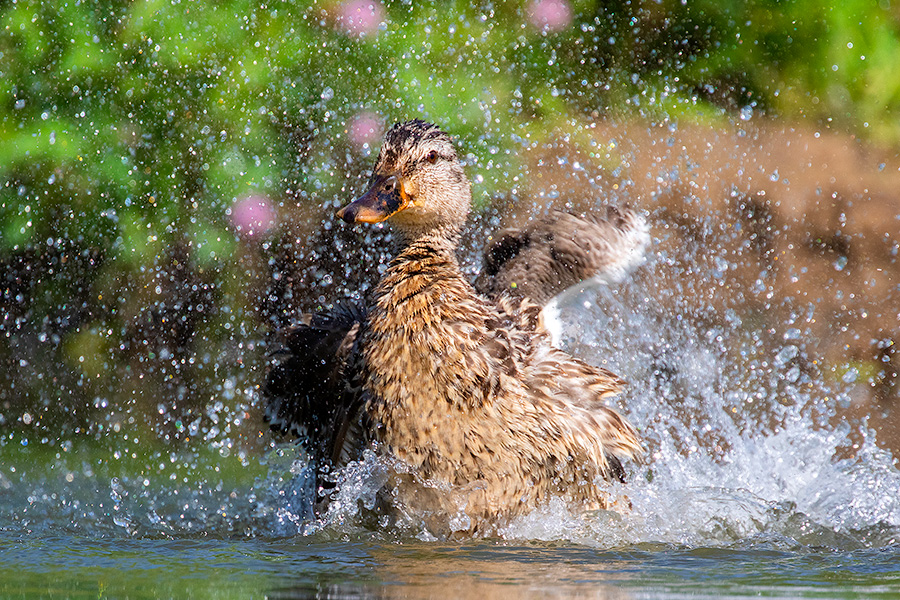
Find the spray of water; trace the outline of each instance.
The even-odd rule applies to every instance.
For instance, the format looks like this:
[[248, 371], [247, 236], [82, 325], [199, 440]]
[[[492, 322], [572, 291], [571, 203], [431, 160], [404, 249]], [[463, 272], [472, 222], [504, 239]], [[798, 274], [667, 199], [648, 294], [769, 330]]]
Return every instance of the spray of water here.
[[849, 384], [839, 379], [830, 382], [804, 368], [803, 331], [793, 323], [763, 336], [731, 314], [719, 323], [696, 317], [700, 308], [688, 298], [668, 303], [663, 296], [671, 293], [660, 286], [660, 272], [672, 266], [660, 259], [651, 261], [634, 279], [615, 289], [606, 287], [571, 291], [559, 301], [569, 348], [624, 375], [631, 385], [619, 403], [634, 423], [638, 423], [648, 450], [648, 460], [632, 469], [632, 481], [617, 491], [628, 496], [633, 508], [626, 514], [604, 514], [575, 519], [562, 505], [554, 505], [506, 528], [506, 536], [546, 539], [570, 539], [602, 545], [647, 542], [699, 545], [770, 543], [851, 548], [895, 543], [900, 536], [900, 476], [889, 453], [875, 445], [872, 433], [862, 430], [862, 444], [848, 443], [849, 425], [835, 422], [835, 406], [848, 402]]
[[[676, 262], [658, 251], [625, 282], [570, 291], [556, 301], [562, 320], [562, 344], [573, 353], [624, 376], [630, 387], [615, 403], [641, 431], [647, 452], [644, 463], [629, 466], [629, 483], [611, 488], [631, 510], [582, 513], [557, 500], [508, 525], [498, 534], [509, 539], [565, 540], [603, 547], [649, 543], [685, 545], [876, 548], [900, 541], [900, 476], [889, 453], [879, 448], [864, 426], [860, 431], [837, 419], [837, 408], [850, 402], [854, 380], [818, 370], [806, 344], [805, 320], [813, 313], [801, 311], [780, 328], [761, 330], [738, 306], [716, 309], [672, 283], [684, 264], [701, 264], [701, 248], [687, 250]], [[316, 492], [310, 465], [297, 446], [282, 443], [265, 453], [241, 448], [226, 428], [246, 418], [246, 408], [255, 401], [252, 384], [235, 381], [226, 386], [242, 397], [240, 412], [210, 408], [209, 423], [186, 423], [182, 433], [203, 442], [200, 450], [188, 447], [141, 457], [137, 423], [97, 434], [116, 448], [112, 458], [94, 459], [63, 441], [47, 473], [13, 464], [0, 472], [0, 527], [8, 531], [66, 531], [115, 536], [312, 536], [327, 539], [378, 535], [390, 539], [433, 539], [419, 514], [387, 518], [378, 511], [379, 490], [398, 466], [387, 464], [373, 453], [334, 476], [339, 490], [326, 513], [317, 515], [313, 509]], [[228, 467], [265, 473], [244, 485], [219, 473]], [[35, 440], [6, 436], [3, 443], [35, 446]], [[462, 510], [450, 529], [468, 529]], [[712, 259], [710, 277], [722, 266]]]
[[[603, 547], [644, 543], [796, 547], [821, 546], [849, 549], [890, 545], [900, 540], [900, 476], [889, 453], [875, 445], [873, 435], [863, 427], [859, 444], [850, 442], [851, 426], [835, 420], [836, 407], [849, 402], [850, 384], [839, 378], [830, 379], [811, 368], [814, 359], [806, 355], [802, 315], [780, 329], [759, 332], [731, 311], [711, 319], [708, 310], [692, 297], [679, 297], [666, 282], [674, 265], [660, 257], [654, 257], [630, 280], [618, 285], [571, 290], [557, 300], [563, 323], [563, 344], [571, 351], [624, 376], [630, 382], [628, 392], [616, 400], [620, 408], [640, 429], [648, 451], [644, 464], [632, 465], [629, 484], [613, 486], [611, 492], [632, 506], [629, 510], [582, 513], [557, 500], [503, 528], [501, 536], [512, 539], [566, 540]], [[377, 493], [391, 468], [372, 454], [340, 475], [340, 491], [329, 512], [304, 531], [323, 531], [366, 526], [365, 513], [375, 505]], [[412, 517], [404, 523], [368, 521], [368, 526], [396, 528], [394, 533], [428, 539], [430, 534]], [[465, 530], [464, 517], [460, 516], [459, 529]]]

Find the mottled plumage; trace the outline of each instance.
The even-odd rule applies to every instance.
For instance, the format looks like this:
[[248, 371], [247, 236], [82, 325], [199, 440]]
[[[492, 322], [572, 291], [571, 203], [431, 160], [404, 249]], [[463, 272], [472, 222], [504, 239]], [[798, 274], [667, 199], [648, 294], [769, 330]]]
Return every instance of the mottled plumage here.
[[[270, 403], [267, 414], [274, 427], [285, 431], [299, 419], [312, 439], [308, 443], [318, 457], [335, 468], [356, 457], [370, 443], [403, 466], [388, 485], [394, 504], [423, 516], [432, 531], [446, 530], [449, 518], [458, 512], [468, 516], [467, 531], [483, 531], [556, 495], [589, 507], [606, 507], [608, 499], [601, 481], [624, 477], [620, 459], [640, 455], [640, 443], [634, 428], [602, 399], [621, 390], [623, 382], [609, 371], [587, 364], [553, 347], [541, 319], [541, 303], [554, 293], [597, 272], [559, 253], [545, 262], [565, 271], [533, 283], [517, 258], [540, 248], [569, 247], [569, 256], [580, 255], [579, 245], [602, 247], [607, 242], [559, 235], [541, 237], [537, 224], [522, 235], [540, 243], [517, 243], [517, 252], [496, 251], [512, 234], [506, 231], [487, 251], [484, 295], [477, 292], [465, 278], [457, 262], [455, 246], [470, 206], [470, 189], [449, 137], [432, 124], [415, 121], [395, 125], [387, 134], [374, 169], [369, 192], [338, 213], [351, 222], [376, 222], [391, 218], [399, 248], [363, 313], [357, 311], [347, 318], [302, 325], [293, 335], [305, 347], [288, 351], [307, 355], [294, 365], [283, 359], [270, 373], [266, 391]], [[290, 388], [294, 367], [302, 368], [319, 382]], [[616, 229], [609, 218], [583, 221], [600, 232]], [[339, 408], [313, 406], [314, 402], [335, 403]], [[347, 382], [340, 391], [330, 391], [335, 382]], [[314, 359], [317, 349], [326, 353], [319, 363]], [[569, 234], [577, 229], [571, 223], [564, 228]], [[553, 222], [569, 221], [559, 214]]]
[[476, 290], [493, 298], [501, 293], [527, 297], [542, 305], [569, 287], [590, 279], [598, 279], [605, 283], [620, 281], [630, 269], [643, 260], [644, 251], [649, 242], [649, 233], [645, 222], [638, 213], [609, 206], [604, 210], [605, 214], [589, 214], [579, 217], [562, 211], [552, 211], [547, 215], [533, 221], [523, 228], [507, 228], [494, 235], [484, 251], [484, 267], [475, 283]]

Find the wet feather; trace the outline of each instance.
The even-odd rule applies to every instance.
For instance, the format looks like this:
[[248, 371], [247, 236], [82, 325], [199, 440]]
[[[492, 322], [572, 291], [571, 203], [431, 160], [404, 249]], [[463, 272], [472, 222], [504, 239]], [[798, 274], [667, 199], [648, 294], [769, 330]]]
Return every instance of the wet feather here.
[[[592, 366], [553, 347], [540, 311], [547, 300], [570, 285], [599, 274], [614, 275], [645, 245], [646, 227], [635, 213], [610, 210], [601, 217], [581, 218], [557, 212], [520, 232], [504, 230], [486, 250], [485, 269], [475, 288], [463, 277], [454, 248], [470, 204], [470, 190], [449, 137], [431, 124], [415, 121], [397, 125], [389, 131], [373, 172], [373, 182], [396, 176], [407, 204], [391, 218], [400, 246], [364, 310], [344, 310], [339, 316], [312, 318], [288, 334], [288, 348], [302, 356], [275, 360], [265, 390], [270, 404], [266, 415], [274, 429], [305, 432], [319, 459], [332, 469], [358, 457], [361, 448], [373, 446], [405, 467], [390, 484], [393, 502], [447, 518], [461, 510], [469, 519], [469, 532], [485, 531], [557, 495], [587, 507], [606, 507], [610, 498], [603, 481], [624, 479], [623, 459], [640, 457], [641, 447], [636, 430], [603, 399], [622, 391], [624, 382], [608, 370]], [[308, 377], [322, 378], [304, 386], [299, 380]]]

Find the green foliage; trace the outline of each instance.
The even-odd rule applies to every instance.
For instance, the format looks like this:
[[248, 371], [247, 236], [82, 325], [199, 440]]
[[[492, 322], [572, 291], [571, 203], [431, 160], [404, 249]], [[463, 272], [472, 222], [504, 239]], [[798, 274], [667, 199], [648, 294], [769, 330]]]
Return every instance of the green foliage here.
[[[858, 0], [832, 6], [808, 0], [609, 2], [574, 0], [558, 28], [542, 29], [529, 2], [390, 2], [365, 34], [347, 30], [340, 1], [258, 3], [241, 0], [201, 3], [178, 0], [91, 0], [54, 3], [22, 0], [0, 7], [0, 256], [6, 271], [3, 283], [3, 378], [19, 378], [0, 401], [42, 398], [52, 387], [17, 368], [26, 334], [45, 336], [62, 357], [80, 346], [105, 355], [82, 364], [79, 378], [119, 377], [126, 365], [145, 370], [164, 347], [180, 363], [167, 369], [202, 370], [183, 361], [200, 349], [217, 356], [234, 341], [237, 329], [254, 327], [255, 296], [246, 287], [264, 277], [265, 269], [252, 261], [257, 241], [237, 236], [230, 209], [245, 196], [268, 197], [284, 223], [300, 219], [303, 207], [340, 203], [360, 190], [373, 148], [352, 140], [351, 123], [360, 113], [371, 112], [386, 124], [416, 115], [436, 121], [459, 137], [475, 183], [476, 203], [517, 191], [528, 175], [521, 173], [520, 152], [601, 115], [693, 118], [751, 107], [791, 117], [830, 119], [892, 144], [900, 140], [900, 80], [893, 64], [900, 52], [900, 29], [896, 12]], [[182, 313], [195, 304], [207, 306], [200, 323], [189, 324]], [[104, 394], [99, 383], [86, 393], [83, 385], [73, 393]], [[187, 393], [199, 398], [210, 391], [202, 386]], [[183, 377], [195, 385], [198, 374]]]

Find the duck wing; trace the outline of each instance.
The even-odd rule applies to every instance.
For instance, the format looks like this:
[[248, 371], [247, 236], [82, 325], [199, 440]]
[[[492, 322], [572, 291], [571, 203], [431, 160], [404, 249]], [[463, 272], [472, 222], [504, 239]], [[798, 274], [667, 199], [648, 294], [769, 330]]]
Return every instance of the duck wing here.
[[541, 346], [529, 359], [524, 382], [541, 412], [548, 415], [564, 415], [557, 420], [574, 447], [584, 454], [587, 464], [597, 464], [601, 476], [608, 480], [625, 481], [625, 474], [621, 463], [622, 459], [639, 460], [643, 451], [638, 433], [626, 419], [605, 403], [605, 398], [623, 391], [626, 382], [608, 370], [588, 364], [556, 348]]
[[507, 228], [495, 235], [484, 251], [484, 268], [475, 282], [476, 290], [493, 299], [505, 293], [515, 296], [525, 296], [541, 306], [566, 289], [589, 279], [596, 279], [607, 282], [619, 281], [643, 259], [643, 254], [650, 241], [647, 223], [639, 213], [628, 208], [620, 209], [611, 206], [599, 213], [589, 213], [582, 217], [555, 210], [522, 228]]
[[351, 377], [348, 372], [355, 362], [354, 357], [358, 350], [357, 338], [359, 329], [365, 318], [364, 308], [360, 304], [338, 304], [333, 310], [302, 316], [300, 323], [285, 330], [279, 337], [276, 350], [272, 351], [262, 393], [266, 403], [265, 420], [274, 432], [296, 435], [319, 466], [329, 464], [346, 451], [344, 447], [350, 428], [347, 421], [353, 418], [358, 395], [347, 384]]
[[[542, 310], [527, 297], [517, 297], [501, 294], [496, 301], [497, 314], [481, 328], [466, 327], [464, 322], [456, 323], [461, 332], [451, 337], [461, 340], [467, 339], [466, 331], [473, 330], [477, 336], [466, 352], [466, 371], [473, 380], [480, 377], [484, 384], [486, 401], [515, 404], [517, 415], [510, 417], [518, 423], [523, 415], [531, 431], [542, 431], [542, 439], [555, 439], [567, 449], [573, 465], [581, 465], [608, 480], [625, 481], [625, 472], [622, 466], [622, 459], [640, 459], [643, 451], [638, 433], [626, 419], [606, 403], [606, 399], [623, 391], [627, 382], [607, 369], [589, 364], [551, 345], [551, 337], [542, 322]], [[504, 393], [505, 386], [521, 393]]]

